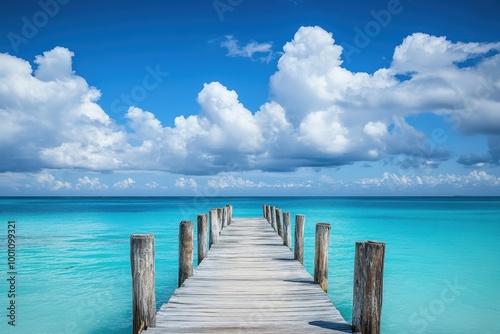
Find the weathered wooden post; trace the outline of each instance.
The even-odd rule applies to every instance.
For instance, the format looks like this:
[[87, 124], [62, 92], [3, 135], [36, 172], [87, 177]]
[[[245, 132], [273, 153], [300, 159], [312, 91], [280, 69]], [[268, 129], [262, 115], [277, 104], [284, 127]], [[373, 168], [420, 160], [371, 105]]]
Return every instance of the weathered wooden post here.
[[222, 224], [223, 228], [226, 228], [227, 227], [228, 215], [227, 207], [226, 206], [222, 208]]
[[264, 219], [266, 216], [266, 204], [262, 204], [263, 214]]
[[273, 227], [274, 231], [277, 231], [276, 222], [276, 210], [275, 206], [271, 206], [271, 226]]
[[193, 242], [194, 238], [194, 225], [192, 221], [181, 221], [179, 231], [179, 265], [178, 286], [180, 287], [186, 279], [193, 275], [193, 252], [194, 246]]
[[319, 223], [316, 225], [315, 242], [315, 248], [314, 271], [314, 283], [319, 284], [322, 289], [327, 293], [328, 287], [328, 253], [330, 238], [330, 224], [324, 223]]
[[267, 205], [267, 215], [266, 213], [267, 217], [266, 216], [268, 223], [272, 225], [271, 214], [271, 206], [269, 205]]
[[198, 256], [198, 264], [200, 264], [207, 254], [208, 250], [208, 214], [199, 214], [197, 218], [197, 234]]
[[221, 208], [217, 208], [217, 215], [218, 229], [219, 235], [222, 231], [223, 227], [222, 223], [222, 219], [223, 209]]
[[291, 236], [290, 217], [290, 213], [288, 212], [284, 212], [283, 215], [283, 239], [284, 245], [291, 249]]
[[156, 327], [156, 311], [155, 288], [155, 251], [154, 234], [148, 234], [142, 235], [134, 234], [130, 236], [130, 253], [132, 280], [133, 298], [133, 334], [138, 334], [150, 327]]
[[233, 206], [231, 205], [226, 205], [228, 212], [228, 218], [227, 225], [230, 225], [232, 220], [232, 212]]
[[283, 238], [283, 234], [282, 215], [282, 210], [279, 208], [277, 208], [276, 211], [276, 217], [277, 231], [279, 235]]
[[385, 249], [385, 243], [379, 242], [368, 241], [366, 242], [356, 242], [353, 293], [352, 327], [354, 332], [380, 334], [380, 325], [382, 304], [383, 292], [383, 276]]
[[300, 214], [298, 214], [297, 216], [296, 214], [295, 227], [295, 238], [294, 259], [298, 260], [302, 265], [304, 262], [304, 232], [305, 216]]
[[211, 247], [213, 244], [218, 243], [219, 239], [219, 232], [218, 228], [219, 228], [218, 222], [217, 209], [210, 209], [209, 211], [210, 225], [210, 241], [209, 246]]

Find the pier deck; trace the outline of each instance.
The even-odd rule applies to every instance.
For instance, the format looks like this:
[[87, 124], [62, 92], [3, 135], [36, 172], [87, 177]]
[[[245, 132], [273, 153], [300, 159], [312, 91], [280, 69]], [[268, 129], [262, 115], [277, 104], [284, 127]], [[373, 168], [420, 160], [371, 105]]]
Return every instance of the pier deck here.
[[352, 333], [351, 328], [345, 321], [326, 294], [317, 284], [313, 284], [313, 278], [298, 261], [293, 259], [293, 253], [283, 244], [283, 240], [263, 218], [241, 218], [232, 220], [230, 225], [223, 230], [218, 243], [212, 245], [207, 256], [195, 270], [193, 276], [186, 280], [180, 288], [176, 289], [169, 301], [157, 313], [156, 328], [148, 328], [145, 333], [239, 333]]

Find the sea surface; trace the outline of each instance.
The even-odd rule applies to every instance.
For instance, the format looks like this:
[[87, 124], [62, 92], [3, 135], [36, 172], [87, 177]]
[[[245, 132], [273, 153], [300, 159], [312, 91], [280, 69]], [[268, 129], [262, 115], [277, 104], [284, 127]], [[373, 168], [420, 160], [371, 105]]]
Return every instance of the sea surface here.
[[[0, 333], [53, 334], [65, 333], [122, 334], [131, 332], [131, 280], [129, 256], [129, 236], [136, 233], [154, 233], [156, 246], [156, 292], [157, 308], [168, 300], [176, 287], [177, 277], [178, 225], [181, 220], [196, 220], [197, 214], [228, 204], [234, 205], [234, 217], [262, 217], [262, 203], [275, 205], [292, 214], [306, 214], [305, 243], [305, 265], [308, 272], [313, 272], [314, 231], [316, 222], [331, 222], [331, 235], [329, 273], [329, 296], [347, 321], [351, 321], [354, 247], [356, 241], [373, 240], [386, 242], [382, 330], [384, 334], [406, 333], [500, 333], [500, 198], [483, 197], [479, 198], [453, 197], [447, 198], [411, 197], [305, 197], [265, 198], [261, 197], [203, 198], [0, 198], [0, 303]], [[8, 325], [9, 289], [7, 232], [9, 219], [16, 222], [15, 291], [16, 320], [15, 327]]]

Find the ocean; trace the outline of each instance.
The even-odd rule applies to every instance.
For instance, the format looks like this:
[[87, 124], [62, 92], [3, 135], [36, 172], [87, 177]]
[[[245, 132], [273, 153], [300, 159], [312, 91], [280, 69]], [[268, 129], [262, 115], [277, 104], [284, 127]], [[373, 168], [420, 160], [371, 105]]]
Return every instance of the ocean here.
[[[65, 333], [118, 334], [131, 333], [131, 280], [129, 256], [129, 236], [136, 233], [154, 233], [156, 246], [156, 292], [157, 308], [168, 300], [177, 285], [178, 226], [181, 220], [196, 220], [197, 214], [228, 204], [234, 205], [234, 217], [262, 217], [262, 203], [275, 205], [292, 214], [292, 225], [296, 214], [306, 214], [305, 241], [305, 268], [313, 273], [314, 231], [316, 222], [331, 223], [331, 236], [329, 270], [329, 296], [347, 321], [351, 321], [354, 247], [356, 241], [373, 240], [386, 242], [382, 320], [382, 332], [386, 334], [405, 333], [500, 333], [500, 237], [500, 198], [495, 197], [255, 197], [209, 198], [142, 197], [126, 198], [64, 198], [38, 197], [34, 198], [0, 198], [0, 278], [0, 333], [53, 334]], [[15, 257], [8, 259], [9, 221], [15, 222]], [[8, 325], [11, 299], [15, 301], [15, 326]], [[10, 282], [12, 270], [16, 272], [14, 286]], [[7, 297], [13, 286], [16, 298]]]

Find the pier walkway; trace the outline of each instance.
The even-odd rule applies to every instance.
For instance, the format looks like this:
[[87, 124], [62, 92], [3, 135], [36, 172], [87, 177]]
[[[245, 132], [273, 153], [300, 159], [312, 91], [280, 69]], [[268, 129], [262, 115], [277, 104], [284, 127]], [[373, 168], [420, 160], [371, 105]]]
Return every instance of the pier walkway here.
[[350, 325], [346, 322], [319, 285], [313, 283], [313, 278], [295, 258], [289, 248], [283, 245], [283, 240], [273, 229], [264, 218], [241, 218], [232, 220], [229, 225], [223, 229], [218, 243], [213, 244], [204, 260], [194, 270], [194, 275], [184, 281], [183, 285], [176, 290], [168, 302], [161, 307], [156, 316], [156, 328], [148, 328], [145, 333], [273, 333], [352, 333]]

